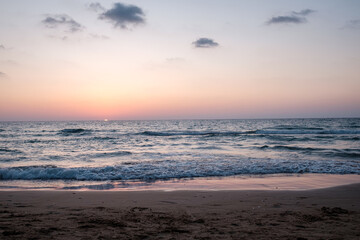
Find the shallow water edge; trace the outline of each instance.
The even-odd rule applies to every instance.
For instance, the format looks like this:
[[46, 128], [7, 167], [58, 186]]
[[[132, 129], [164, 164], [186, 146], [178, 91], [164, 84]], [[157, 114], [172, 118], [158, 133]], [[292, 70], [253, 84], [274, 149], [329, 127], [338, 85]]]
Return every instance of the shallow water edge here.
[[225, 177], [212, 177], [189, 179], [191, 178], [166, 180], [161, 180], [152, 182], [136, 181], [44, 181], [34, 181], [12, 180], [0, 182], [0, 191], [33, 191], [37, 190], [76, 191], [185, 191], [207, 191], [242, 190], [306, 190], [326, 188], [351, 184], [360, 183], [360, 175], [350, 174], [341, 175], [335, 174], [269, 174], [267, 175], [244, 175]]

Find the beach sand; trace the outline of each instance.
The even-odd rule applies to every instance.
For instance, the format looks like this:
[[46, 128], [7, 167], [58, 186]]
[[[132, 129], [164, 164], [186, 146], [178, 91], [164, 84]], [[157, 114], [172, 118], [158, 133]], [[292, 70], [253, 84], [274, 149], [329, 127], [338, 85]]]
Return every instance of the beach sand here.
[[259, 190], [227, 191], [66, 191], [0, 191], [0, 239], [7, 239], [360, 239], [360, 184], [347, 185], [324, 189], [296, 191]]

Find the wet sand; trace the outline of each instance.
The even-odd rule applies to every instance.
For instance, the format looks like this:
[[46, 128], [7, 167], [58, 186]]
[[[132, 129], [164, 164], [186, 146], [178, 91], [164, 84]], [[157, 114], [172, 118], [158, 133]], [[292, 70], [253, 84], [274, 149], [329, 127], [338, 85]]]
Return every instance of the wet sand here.
[[174, 191], [170, 192], [158, 191], [52, 191], [0, 191], [0, 239], [7, 239], [360, 239], [360, 184], [348, 185], [316, 190], [296, 191], [272, 191], [258, 190], [228, 191]]

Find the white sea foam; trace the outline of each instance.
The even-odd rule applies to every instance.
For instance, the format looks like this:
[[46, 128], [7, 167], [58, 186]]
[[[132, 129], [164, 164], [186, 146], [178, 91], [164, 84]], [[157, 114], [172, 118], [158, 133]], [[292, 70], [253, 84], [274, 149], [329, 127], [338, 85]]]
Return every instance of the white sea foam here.
[[315, 173], [338, 174], [360, 174], [360, 163], [355, 161], [350, 165], [343, 165], [338, 161], [330, 161], [326, 162], [322, 161], [317, 162], [309, 161], [269, 160], [251, 159], [253, 160], [225, 161], [184, 162], [178, 161], [142, 162], [130, 165], [126, 164], [114, 166], [98, 167], [93, 167], [63, 168], [50, 165], [42, 166], [31, 166], [4, 168], [0, 168], [0, 179], [5, 180], [102, 180], [143, 180], [143, 181], [164, 179], [198, 177], [223, 176], [229, 176], [243, 174], [265, 174], [288, 173]]

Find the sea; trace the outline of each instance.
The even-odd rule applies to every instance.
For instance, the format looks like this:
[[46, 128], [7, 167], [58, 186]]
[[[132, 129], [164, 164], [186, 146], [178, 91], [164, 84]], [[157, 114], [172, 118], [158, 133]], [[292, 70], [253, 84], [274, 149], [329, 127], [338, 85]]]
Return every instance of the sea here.
[[130, 183], [151, 184], [158, 181], [236, 176], [250, 176], [254, 175], [267, 176], [275, 174], [360, 174], [360, 118], [328, 119], [275, 119], [219, 120], [101, 121], [81, 121], [7, 122], [0, 122], [0, 189], [111, 189], [118, 187], [126, 188]]

